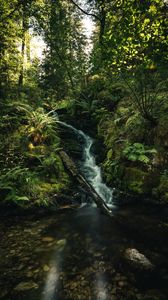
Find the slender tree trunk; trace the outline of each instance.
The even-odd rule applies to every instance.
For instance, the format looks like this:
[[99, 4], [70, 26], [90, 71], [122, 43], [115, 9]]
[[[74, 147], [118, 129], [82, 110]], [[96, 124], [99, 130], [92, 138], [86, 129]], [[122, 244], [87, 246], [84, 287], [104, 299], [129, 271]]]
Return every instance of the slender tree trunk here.
[[100, 12], [101, 18], [100, 22], [100, 26], [99, 41], [101, 45], [103, 42], [103, 37], [105, 32], [106, 18], [106, 14], [105, 5], [103, 2], [102, 5], [100, 7]]
[[23, 4], [22, 7], [23, 12], [21, 13], [23, 14], [22, 21], [22, 37], [21, 54], [21, 69], [19, 78], [19, 82], [18, 82], [20, 86], [22, 86], [24, 81], [24, 77], [25, 61], [25, 57], [26, 41], [26, 34], [28, 30], [28, 25], [29, 21], [27, 13], [27, 8], [26, 4]]
[[21, 57], [22, 61], [21, 62], [21, 69], [19, 79], [19, 86], [22, 86], [23, 85], [24, 73], [24, 61], [25, 47], [25, 35], [23, 35], [22, 39], [21, 54], [22, 59]]

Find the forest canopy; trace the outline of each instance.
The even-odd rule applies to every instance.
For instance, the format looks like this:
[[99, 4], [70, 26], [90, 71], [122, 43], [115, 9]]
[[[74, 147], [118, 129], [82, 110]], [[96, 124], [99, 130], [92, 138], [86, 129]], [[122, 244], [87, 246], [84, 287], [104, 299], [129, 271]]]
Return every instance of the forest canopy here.
[[[103, 141], [103, 155], [101, 159], [102, 168], [106, 179], [110, 186], [114, 185], [125, 193], [142, 194], [150, 195], [168, 202], [167, 175], [168, 159], [167, 155], [168, 139], [167, 129], [168, 124], [167, 83], [168, 48], [167, 31], [167, 14], [168, 2], [163, 0], [140, 1], [134, 0], [118, 0], [114, 1], [100, 0], [60, 0], [56, 1], [50, 0], [0, 0], [0, 111], [1, 119], [0, 130], [1, 168], [0, 179], [1, 201], [11, 201], [24, 205], [45, 204], [49, 203], [55, 194], [63, 192], [70, 188], [71, 181], [65, 170], [59, 155], [59, 150], [63, 143], [56, 120], [61, 111], [64, 120], [69, 120], [86, 131], [90, 126], [94, 128], [93, 134]], [[86, 16], [92, 20], [92, 36], [88, 39], [84, 25], [84, 20]], [[42, 55], [38, 54], [40, 49], [36, 49], [37, 45], [33, 45], [39, 38]]]

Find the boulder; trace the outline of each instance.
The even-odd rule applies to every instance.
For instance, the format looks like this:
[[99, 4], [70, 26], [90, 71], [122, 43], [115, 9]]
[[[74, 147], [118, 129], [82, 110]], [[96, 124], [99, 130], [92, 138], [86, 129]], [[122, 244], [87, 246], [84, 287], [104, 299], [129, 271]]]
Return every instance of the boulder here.
[[154, 265], [151, 262], [144, 254], [140, 253], [137, 249], [133, 248], [129, 248], [127, 249], [126, 250], [124, 256], [125, 259], [130, 266], [136, 269], [144, 271], [152, 271], [154, 269]]

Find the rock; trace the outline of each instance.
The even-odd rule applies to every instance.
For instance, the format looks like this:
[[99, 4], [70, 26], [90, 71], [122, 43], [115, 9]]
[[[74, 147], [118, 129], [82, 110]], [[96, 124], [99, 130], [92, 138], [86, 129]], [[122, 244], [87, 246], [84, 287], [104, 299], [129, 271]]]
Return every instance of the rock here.
[[44, 272], [48, 272], [50, 269], [48, 265], [44, 265], [43, 268]]
[[144, 300], [167, 300], [167, 296], [165, 295], [159, 290], [151, 289], [153, 290], [148, 290], [145, 294], [145, 296], [141, 299]]
[[154, 266], [147, 257], [138, 251], [137, 249], [133, 248], [127, 248], [125, 252], [125, 258], [128, 263], [133, 267], [137, 268], [138, 269], [150, 271], [154, 269]]
[[19, 271], [23, 269], [24, 268], [24, 264], [21, 264], [13, 269], [16, 271]]
[[32, 271], [28, 271], [26, 274], [26, 277], [31, 278], [32, 278], [34, 274], [33, 273]]
[[112, 295], [116, 295], [117, 291], [116, 287], [115, 289], [114, 287], [111, 292]]
[[8, 290], [8, 289], [0, 287], [0, 299], [6, 297], [9, 291]]
[[16, 254], [16, 250], [12, 249], [10, 252], [11, 255], [15, 255]]
[[116, 296], [115, 295], [111, 295], [110, 300], [117, 300]]
[[64, 247], [66, 244], [66, 239], [61, 239], [57, 241], [57, 246], [62, 247]]
[[22, 291], [26, 291], [32, 289], [37, 289], [39, 287], [38, 284], [34, 283], [36, 282], [30, 281], [28, 282], [20, 282], [16, 287], [15, 285], [14, 291], [20, 292]]
[[47, 237], [43, 237], [42, 240], [44, 242], [50, 242], [54, 241], [54, 238], [49, 236], [45, 236]]
[[127, 284], [127, 283], [123, 281], [119, 281], [118, 284], [119, 288], [120, 286], [121, 288], [126, 286]]
[[99, 257], [103, 254], [98, 252], [97, 252], [93, 255], [96, 257]]
[[107, 296], [105, 291], [99, 291], [97, 295], [97, 299], [100, 300], [106, 300]]
[[[135, 291], [129, 290], [127, 294], [127, 300], [137, 300], [137, 298], [134, 292]], [[142, 298], [141, 297], [141, 299], [142, 299]]]

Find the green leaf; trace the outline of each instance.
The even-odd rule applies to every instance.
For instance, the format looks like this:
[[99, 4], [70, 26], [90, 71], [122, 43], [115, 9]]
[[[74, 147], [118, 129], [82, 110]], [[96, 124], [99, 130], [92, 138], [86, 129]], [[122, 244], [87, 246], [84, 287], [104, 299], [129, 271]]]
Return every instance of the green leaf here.
[[146, 164], [149, 163], [150, 159], [146, 156], [144, 155], [140, 155], [138, 158], [138, 160]]
[[136, 157], [138, 156], [134, 154], [130, 154], [130, 156], [129, 154], [127, 158], [129, 159], [127, 160], [136, 161], [138, 157]]
[[112, 158], [113, 153], [112, 149], [110, 149], [107, 154], [107, 158], [110, 159]]
[[15, 199], [13, 200], [18, 201], [29, 201], [29, 198], [25, 196], [15, 196]]

